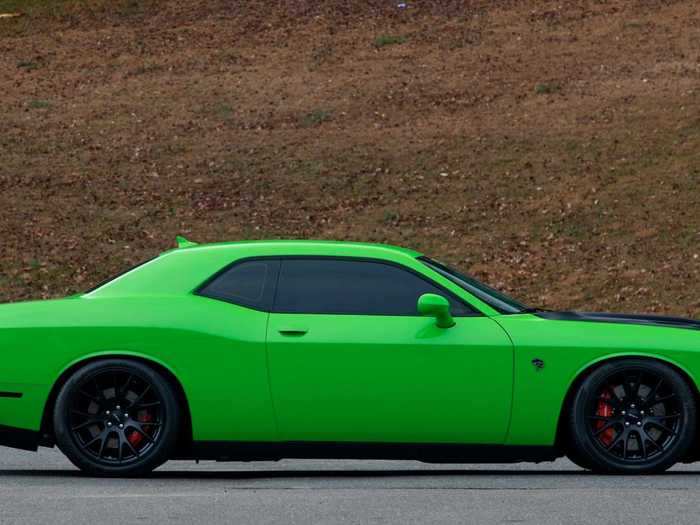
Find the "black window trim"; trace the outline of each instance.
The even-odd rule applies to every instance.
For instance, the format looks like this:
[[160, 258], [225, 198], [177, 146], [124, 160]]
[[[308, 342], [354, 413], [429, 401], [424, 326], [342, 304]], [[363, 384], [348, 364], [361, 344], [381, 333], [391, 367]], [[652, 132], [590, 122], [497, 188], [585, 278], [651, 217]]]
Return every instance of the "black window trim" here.
[[[344, 260], [377, 263], [395, 267], [412, 274], [422, 280], [433, 286], [452, 299], [465, 307], [468, 313], [460, 314], [452, 313], [453, 317], [461, 318], [466, 317], [483, 317], [485, 314], [451, 291], [441, 284], [436, 282], [429, 277], [407, 266], [390, 260], [360, 256], [308, 255], [271, 255], [267, 256], [253, 256], [241, 258], [230, 263], [212, 275], [196, 288], [193, 293], [202, 297], [229, 303], [263, 312], [291, 315], [343, 315], [377, 317], [422, 317], [418, 315], [401, 314], [353, 313], [341, 312], [337, 313], [329, 312], [303, 312], [296, 313], [276, 311], [276, 303], [282, 260]], [[227, 271], [237, 265], [254, 260], [275, 260], [279, 261], [273, 276], [274, 285], [272, 308], [268, 310], [246, 304], [242, 301], [238, 301], [206, 295], [200, 293], [208, 284]]]

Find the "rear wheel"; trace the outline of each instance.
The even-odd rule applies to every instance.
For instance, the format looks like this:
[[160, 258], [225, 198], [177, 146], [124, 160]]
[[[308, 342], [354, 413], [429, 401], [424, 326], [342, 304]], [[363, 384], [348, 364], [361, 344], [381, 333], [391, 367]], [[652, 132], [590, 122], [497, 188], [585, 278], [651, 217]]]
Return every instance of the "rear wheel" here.
[[54, 425], [57, 444], [67, 457], [80, 469], [93, 475], [112, 476], [137, 476], [149, 472], [167, 460], [175, 445], [179, 426], [179, 412], [173, 388], [162, 376], [149, 367], [139, 362], [120, 359], [111, 359], [88, 364], [73, 374], [61, 389], [57, 399], [54, 414]]
[[637, 359], [626, 359], [605, 364], [591, 373], [581, 384], [572, 401], [569, 424], [570, 447], [577, 464], [598, 472], [615, 473], [651, 473], [665, 470], [684, 457], [694, 439], [696, 422], [696, 405], [693, 393], [683, 377], [671, 367], [660, 362]]
[[566, 455], [569, 460], [579, 467], [585, 470], [591, 470], [594, 468], [589, 461], [585, 457], [578, 453], [578, 451], [574, 449], [570, 449]]

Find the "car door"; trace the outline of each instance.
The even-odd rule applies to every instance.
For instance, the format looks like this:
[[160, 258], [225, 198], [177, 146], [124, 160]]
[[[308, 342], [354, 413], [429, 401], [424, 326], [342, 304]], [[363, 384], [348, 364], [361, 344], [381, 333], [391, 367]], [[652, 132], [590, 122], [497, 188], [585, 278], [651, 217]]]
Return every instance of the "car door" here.
[[[272, 396], [280, 439], [294, 441], [385, 442], [499, 444], [504, 442], [510, 415], [513, 373], [513, 350], [509, 338], [495, 321], [479, 313], [425, 277], [400, 266], [377, 260], [325, 258], [284, 258], [281, 262], [275, 301], [268, 325], [267, 345]], [[438, 328], [433, 318], [419, 316], [416, 305], [418, 297], [425, 293], [438, 293], [449, 300], [456, 323], [452, 328]]]
[[193, 297], [183, 304], [172, 302], [171, 309], [177, 309], [183, 328], [177, 335], [176, 351], [186, 349], [191, 365], [181, 367], [177, 374], [193, 387], [188, 396], [194, 424], [195, 439], [201, 441], [275, 441], [277, 433], [270, 393], [266, 348], [266, 332], [276, 284], [279, 263], [278, 259], [240, 259], [223, 268], [197, 289]]

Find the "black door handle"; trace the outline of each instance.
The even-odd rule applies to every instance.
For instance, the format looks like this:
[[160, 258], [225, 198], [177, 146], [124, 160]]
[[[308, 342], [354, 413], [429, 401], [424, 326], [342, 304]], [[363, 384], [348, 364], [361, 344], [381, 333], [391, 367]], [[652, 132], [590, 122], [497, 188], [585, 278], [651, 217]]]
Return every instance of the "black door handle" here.
[[305, 335], [308, 331], [308, 329], [304, 328], [287, 328], [283, 329], [278, 330], [281, 335], [290, 336], [301, 336]]

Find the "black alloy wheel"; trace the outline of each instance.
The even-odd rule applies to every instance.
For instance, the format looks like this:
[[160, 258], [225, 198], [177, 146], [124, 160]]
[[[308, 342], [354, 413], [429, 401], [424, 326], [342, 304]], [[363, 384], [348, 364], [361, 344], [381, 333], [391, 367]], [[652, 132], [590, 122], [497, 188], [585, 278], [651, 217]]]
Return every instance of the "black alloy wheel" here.
[[653, 360], [626, 359], [606, 364], [597, 369], [585, 379], [574, 396], [570, 411], [569, 432], [573, 457], [576, 463], [594, 471], [614, 473], [649, 473], [664, 471], [685, 456], [695, 436], [696, 416], [695, 396], [683, 377], [668, 365]]
[[96, 475], [130, 476], [143, 474], [152, 470], [167, 460], [176, 442], [179, 424], [179, 408], [171, 385], [159, 374], [140, 362], [117, 359], [110, 359], [89, 364], [72, 375], [60, 391], [55, 407], [54, 422], [57, 443], [61, 449], [74, 464], [86, 472]]

